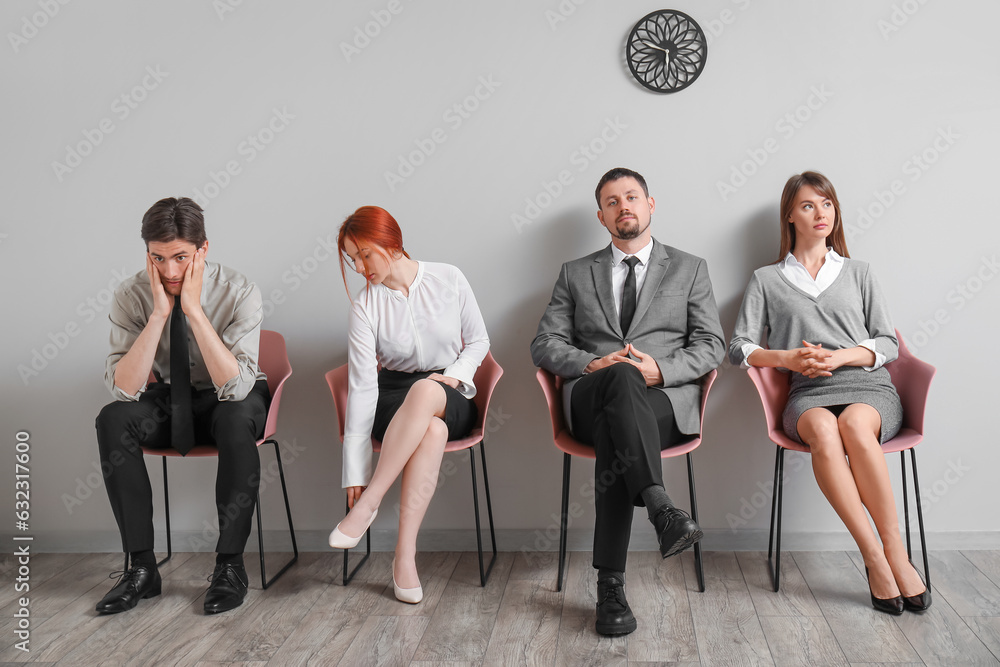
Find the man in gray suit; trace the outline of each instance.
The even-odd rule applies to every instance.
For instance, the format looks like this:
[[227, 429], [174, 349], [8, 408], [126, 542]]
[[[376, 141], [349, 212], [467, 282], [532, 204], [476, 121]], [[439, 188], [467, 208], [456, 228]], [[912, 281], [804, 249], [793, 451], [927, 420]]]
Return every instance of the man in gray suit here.
[[595, 448], [596, 512], [593, 565], [598, 571], [597, 632], [610, 636], [633, 632], [637, 625], [624, 594], [624, 574], [634, 506], [645, 506], [658, 537], [661, 554], [665, 559], [690, 547], [703, 537], [701, 529], [685, 512], [674, 507], [663, 487], [660, 451], [686, 441], [700, 432], [700, 378], [720, 364], [726, 348], [705, 260], [653, 240], [649, 227], [655, 203], [641, 174], [616, 167], [603, 176], [597, 187], [598, 219], [613, 237], [608, 248], [564, 264], [530, 350], [535, 364], [567, 380], [563, 388], [567, 420], [576, 439]]

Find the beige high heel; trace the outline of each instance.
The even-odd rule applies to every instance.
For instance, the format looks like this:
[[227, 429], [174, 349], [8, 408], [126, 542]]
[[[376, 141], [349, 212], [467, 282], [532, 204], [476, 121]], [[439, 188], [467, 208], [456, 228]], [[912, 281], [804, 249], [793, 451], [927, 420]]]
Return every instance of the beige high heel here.
[[394, 558], [392, 564], [392, 576], [395, 596], [400, 601], [411, 604], [418, 604], [422, 599], [423, 595], [422, 590], [422, 586], [418, 586], [414, 588], [404, 589], [397, 585], [394, 575]]
[[378, 513], [378, 509], [375, 509], [369, 519], [367, 524], [358, 537], [353, 538], [340, 531], [340, 522], [330, 534], [329, 539], [329, 545], [334, 548], [343, 549], [350, 549], [356, 547], [375, 519]]

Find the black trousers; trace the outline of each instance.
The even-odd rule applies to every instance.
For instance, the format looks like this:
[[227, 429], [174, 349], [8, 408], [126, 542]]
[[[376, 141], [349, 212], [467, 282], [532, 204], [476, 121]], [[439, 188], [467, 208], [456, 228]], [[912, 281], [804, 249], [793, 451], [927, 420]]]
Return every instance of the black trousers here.
[[573, 435], [578, 441], [593, 446], [596, 454], [595, 477], [596, 520], [593, 553], [593, 567], [625, 571], [634, 507], [645, 506], [639, 493], [650, 485], [663, 485], [660, 451], [690, 439], [678, 430], [669, 398], [663, 392], [647, 386], [640, 371], [627, 363], [618, 363], [582, 377], [574, 386], [571, 398]]
[[[170, 388], [168, 384], [152, 383], [136, 402], [117, 401], [104, 407], [95, 422], [105, 484], [122, 539], [123, 549], [128, 552], [152, 550], [154, 545], [152, 491], [141, 447], [170, 448]], [[270, 398], [267, 382], [260, 379], [243, 401], [219, 401], [213, 389], [194, 391], [192, 402], [196, 443], [215, 444], [219, 449], [216, 493], [220, 533], [216, 550], [220, 553], [242, 553], [250, 533], [260, 476], [260, 465], [256, 442], [263, 434]]]

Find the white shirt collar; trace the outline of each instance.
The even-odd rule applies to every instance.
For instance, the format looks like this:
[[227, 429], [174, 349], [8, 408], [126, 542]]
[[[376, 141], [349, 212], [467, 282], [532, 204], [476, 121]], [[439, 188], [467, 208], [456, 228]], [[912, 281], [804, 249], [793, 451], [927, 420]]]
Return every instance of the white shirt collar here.
[[[642, 266], [647, 266], [653, 245], [652, 238], [647, 244], [633, 255], [639, 259]], [[613, 267], [616, 267], [628, 256], [612, 242], [611, 246], [613, 259]]]
[[[800, 267], [804, 270], [806, 270], [804, 266], [795, 258], [791, 251], [789, 252], [782, 261], [782, 268]], [[828, 261], [836, 264], [841, 264], [844, 262], [844, 258], [837, 253], [832, 247], [829, 247], [825, 257], [824, 267]]]

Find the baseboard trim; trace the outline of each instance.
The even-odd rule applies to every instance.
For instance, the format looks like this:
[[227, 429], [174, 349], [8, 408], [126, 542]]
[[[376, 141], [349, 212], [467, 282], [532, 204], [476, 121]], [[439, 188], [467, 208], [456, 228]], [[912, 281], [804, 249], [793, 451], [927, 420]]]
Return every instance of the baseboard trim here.
[[[91, 532], [41, 532], [34, 533], [30, 546], [33, 553], [73, 553], [116, 552], [122, 550], [119, 534], [111, 531]], [[501, 529], [496, 531], [498, 550], [506, 552], [552, 552], [558, 550], [558, 530]], [[933, 550], [977, 550], [1000, 549], [1000, 531], [956, 531], [952, 532], [928, 532], [928, 549]], [[716, 551], [761, 551], [767, 549], [768, 534], [766, 530], [707, 530], [702, 544], [704, 549]], [[782, 544], [782, 551], [832, 551], [857, 549], [848, 532], [785, 532]], [[467, 529], [427, 529], [420, 532], [418, 549], [422, 551], [476, 551], [475, 531]], [[175, 531], [173, 535], [173, 549], [178, 552], [209, 552], [214, 550], [215, 539], [195, 531]], [[306, 552], [329, 551], [327, 530], [305, 530], [296, 532], [299, 550]], [[593, 540], [593, 531], [570, 529], [568, 533], [567, 549], [571, 551], [591, 551]], [[285, 552], [292, 550], [287, 531], [264, 531], [266, 551]], [[396, 536], [395, 530], [374, 530], [372, 534], [372, 551], [389, 551], [394, 548]], [[652, 531], [644, 530], [633, 534], [630, 546], [631, 551], [652, 551], [658, 548]], [[165, 537], [158, 533], [156, 552], [166, 552]], [[247, 545], [247, 551], [257, 551], [257, 538], [254, 532]], [[484, 549], [490, 550], [489, 533], [483, 532]], [[8, 534], [0, 537], [9, 544], [14, 535]], [[919, 535], [915, 533], [912, 537], [916, 548], [919, 544]]]

